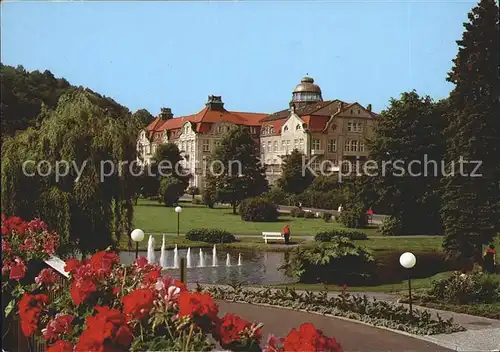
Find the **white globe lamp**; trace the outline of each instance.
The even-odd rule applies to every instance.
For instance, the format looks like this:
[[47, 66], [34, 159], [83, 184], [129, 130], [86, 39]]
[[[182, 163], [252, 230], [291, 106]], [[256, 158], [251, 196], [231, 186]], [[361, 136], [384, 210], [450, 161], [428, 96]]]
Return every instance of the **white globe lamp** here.
[[175, 209], [176, 214], [177, 213], [177, 234], [179, 237], [180, 225], [180, 213], [182, 212], [182, 208], [180, 206], [176, 206]]
[[144, 233], [141, 229], [134, 229], [131, 233], [131, 239], [136, 243], [136, 247], [135, 254], [136, 259], [138, 258], [139, 244], [144, 238], [145, 234]]
[[[399, 259], [401, 266], [407, 269], [409, 269], [413, 268], [416, 264], [416, 258], [414, 254], [410, 252], [406, 252], [401, 255]], [[412, 319], [412, 305], [411, 284], [411, 276], [409, 272], [408, 277], [409, 299], [409, 311], [410, 319]]]
[[177, 213], [181, 213], [182, 212], [182, 208], [180, 206], [176, 206], [178, 207], [175, 207], [175, 212]]

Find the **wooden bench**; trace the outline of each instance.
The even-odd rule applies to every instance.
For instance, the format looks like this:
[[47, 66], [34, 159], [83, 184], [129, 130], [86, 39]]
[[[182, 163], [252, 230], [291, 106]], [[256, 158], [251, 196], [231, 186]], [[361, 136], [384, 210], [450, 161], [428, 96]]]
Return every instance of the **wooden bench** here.
[[[262, 236], [266, 244], [268, 243], [268, 240], [284, 240], [284, 236], [279, 232], [262, 232]], [[290, 237], [291, 239], [291, 236]]]

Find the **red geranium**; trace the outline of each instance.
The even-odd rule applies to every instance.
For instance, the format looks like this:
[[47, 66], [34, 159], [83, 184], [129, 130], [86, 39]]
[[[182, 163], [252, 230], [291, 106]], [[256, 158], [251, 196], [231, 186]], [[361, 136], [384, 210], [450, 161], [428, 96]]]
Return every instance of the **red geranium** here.
[[70, 294], [74, 303], [79, 306], [89, 295], [97, 290], [97, 288], [91, 277], [81, 279], [77, 279], [73, 282], [70, 290]]
[[309, 352], [322, 351], [331, 351], [338, 352], [342, 351], [340, 346], [335, 339], [324, 336], [321, 330], [317, 330], [312, 323], [304, 323], [299, 327], [299, 331], [293, 328], [285, 339], [283, 346], [285, 351]]
[[75, 259], [70, 259], [66, 261], [66, 264], [64, 270], [69, 273], [74, 273], [76, 270], [81, 264], [81, 263], [79, 260]]
[[26, 267], [22, 259], [18, 257], [14, 260], [14, 262], [10, 264], [10, 273], [9, 278], [14, 280], [18, 280], [22, 279], [25, 275], [26, 271]]
[[130, 318], [141, 319], [149, 314], [149, 312], [153, 307], [153, 302], [155, 297], [153, 291], [149, 289], [138, 289], [133, 291], [129, 294], [120, 298], [123, 303], [123, 310]]
[[205, 293], [184, 291], [179, 294], [179, 316], [207, 317], [214, 321], [217, 319], [218, 309], [217, 305], [209, 294]]
[[94, 272], [99, 275], [106, 275], [110, 273], [112, 268], [113, 264], [119, 264], [119, 258], [117, 254], [113, 252], [104, 251], [100, 251], [92, 256], [90, 260], [90, 263]]
[[43, 335], [45, 339], [50, 340], [60, 338], [60, 334], [69, 334], [72, 330], [72, 326], [71, 324], [74, 318], [74, 315], [64, 314], [57, 314], [53, 320], [49, 321], [46, 328], [42, 330]]
[[72, 343], [67, 341], [59, 340], [58, 341], [54, 343], [54, 344], [47, 348], [46, 352], [73, 352], [73, 348], [74, 348]]
[[31, 336], [37, 329], [37, 327], [41, 309], [48, 303], [49, 299], [47, 295], [43, 294], [32, 295], [25, 293], [22, 297], [18, 305], [20, 319], [21, 321], [21, 327], [23, 334], [27, 337]]
[[35, 279], [35, 283], [39, 285], [45, 285], [54, 283], [57, 281], [57, 277], [54, 270], [50, 268], [46, 268], [46, 269], [41, 270], [37, 277]]
[[144, 276], [143, 283], [147, 285], [156, 283], [159, 278], [160, 278], [161, 274], [161, 269], [156, 269], [158, 270], [154, 270], [148, 273]]
[[248, 322], [233, 314], [227, 313], [223, 318], [218, 321], [215, 333], [220, 343], [223, 348], [229, 348], [229, 345], [236, 342], [239, 342], [246, 337], [245, 336], [253, 338], [257, 344], [260, 343], [261, 335], [260, 329], [256, 330], [256, 332], [250, 337], [252, 325]]

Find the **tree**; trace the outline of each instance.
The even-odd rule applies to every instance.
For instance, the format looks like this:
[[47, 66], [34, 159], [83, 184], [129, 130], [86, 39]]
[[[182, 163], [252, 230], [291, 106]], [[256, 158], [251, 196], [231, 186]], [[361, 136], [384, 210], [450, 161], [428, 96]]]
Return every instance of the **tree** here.
[[143, 127], [144, 127], [150, 124], [150, 122], [154, 120], [154, 116], [146, 109], [142, 109], [138, 110], [132, 115], [136, 118], [142, 123]]
[[[132, 227], [133, 203], [135, 192], [132, 177], [127, 167], [136, 157], [136, 137], [140, 126], [127, 109], [108, 98], [103, 97], [87, 89], [75, 89], [62, 96], [55, 110], [44, 109], [40, 127], [36, 129], [30, 128], [13, 138], [7, 138], [2, 149], [2, 210], [7, 216], [16, 215], [24, 219], [39, 218], [46, 222], [50, 229], [56, 230], [64, 243], [78, 243], [78, 249], [85, 253], [115, 245], [124, 234], [129, 234]], [[55, 168], [58, 161], [60, 168], [58, 174]], [[67, 166], [60, 163], [66, 160]]]
[[363, 186], [365, 182], [367, 182], [368, 177], [364, 176], [355, 176], [349, 180], [343, 188], [344, 197], [345, 201], [344, 208], [340, 215], [340, 222], [345, 226], [351, 228], [362, 228], [366, 226], [368, 222], [366, 211], [368, 209], [363, 199]]
[[368, 200], [369, 206], [376, 205], [385, 209], [401, 223], [403, 234], [441, 234], [442, 228], [439, 214], [440, 204], [439, 193], [442, 155], [444, 147], [442, 133], [444, 102], [435, 103], [427, 96], [421, 97], [413, 90], [412, 92], [402, 93], [400, 99], [391, 99], [389, 108], [381, 113], [381, 117], [374, 128], [374, 137], [369, 141], [370, 159], [376, 161], [378, 167], [377, 175], [369, 178], [369, 182], [365, 182], [364, 195]]
[[[445, 134], [446, 138], [446, 152], [445, 157], [451, 171], [451, 175], [443, 179], [442, 214], [445, 231], [444, 249], [453, 257], [480, 259], [483, 245], [491, 241], [500, 229], [500, 112], [499, 50], [499, 27], [498, 4], [493, 0], [481, 0], [477, 6], [468, 14], [469, 22], [464, 23], [465, 30], [461, 40], [456, 41], [459, 47], [457, 57], [453, 60], [454, 65], [448, 76], [448, 81], [452, 82], [455, 86], [449, 97], [450, 106]], [[462, 163], [463, 172], [461, 176], [459, 169], [460, 158], [466, 161], [481, 161], [481, 167], [475, 171], [483, 176], [478, 177], [464, 176], [473, 173], [477, 163]]]
[[188, 186], [190, 176], [181, 163], [183, 159], [176, 144], [172, 143], [158, 145], [152, 161], [153, 161], [152, 170], [153, 175], [150, 176], [159, 180], [159, 194], [161, 199], [163, 199], [165, 206], [172, 206], [176, 204]]
[[200, 193], [200, 189], [198, 187], [194, 186], [190, 186], [187, 190], [187, 194], [188, 194], [192, 195], [192, 199], [194, 200], [196, 195], [199, 195]]
[[214, 184], [217, 191], [217, 200], [222, 202], [227, 201], [233, 206], [233, 214], [236, 214], [236, 207], [244, 199], [260, 195], [268, 189], [268, 183], [265, 177], [264, 168], [260, 165], [259, 154], [259, 147], [257, 143], [250, 134], [248, 128], [240, 126], [232, 129], [222, 138], [220, 147], [216, 149], [212, 159], [213, 173], [212, 178], [209, 178]]
[[299, 194], [303, 192], [312, 182], [314, 178], [309, 169], [304, 166], [305, 164], [303, 161], [304, 155], [296, 149], [291, 152], [291, 154], [286, 156], [282, 165], [282, 173], [280, 178], [278, 181], [278, 186], [288, 193]]

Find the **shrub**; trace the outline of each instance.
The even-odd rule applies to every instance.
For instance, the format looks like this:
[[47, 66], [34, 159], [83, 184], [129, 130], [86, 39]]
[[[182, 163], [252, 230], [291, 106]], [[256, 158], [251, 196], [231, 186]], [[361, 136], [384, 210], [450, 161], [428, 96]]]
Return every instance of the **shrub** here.
[[333, 214], [329, 212], [323, 212], [321, 215], [322, 219], [326, 222], [328, 222], [332, 220], [332, 218]]
[[242, 201], [239, 207], [239, 213], [243, 221], [262, 222], [270, 222], [277, 221], [279, 214], [277, 206], [267, 199], [262, 197], [257, 197], [253, 198], [249, 198]]
[[374, 259], [365, 249], [342, 237], [332, 239], [328, 244], [324, 243], [315, 246], [311, 248], [304, 248], [298, 247], [293, 250], [289, 262], [284, 264], [282, 268], [287, 275], [298, 278], [300, 282], [309, 283], [318, 283], [316, 282], [355, 285], [367, 282], [369, 277], [369, 268]]
[[315, 235], [315, 241], [320, 242], [329, 242], [336, 238], [342, 237], [351, 240], [365, 240], [368, 238], [366, 234], [360, 231], [351, 230], [347, 231], [335, 230], [330, 230], [328, 231], [324, 231], [320, 232]]
[[313, 218], [315, 218], [315, 213], [311, 211], [305, 211], [304, 216], [304, 218], [308, 219]]
[[194, 186], [189, 186], [186, 192], [186, 193], [192, 196], [193, 200], [195, 199], [195, 196], [200, 194], [200, 189], [198, 187]]
[[304, 217], [305, 213], [306, 212], [302, 209], [297, 207], [293, 207], [290, 212], [290, 216], [300, 218]]
[[236, 241], [236, 237], [227, 231], [220, 229], [212, 229], [203, 228], [199, 229], [193, 229], [187, 232], [185, 236], [187, 240], [194, 241], [204, 242], [211, 243], [231, 243]]
[[280, 205], [284, 205], [287, 204], [289, 195], [281, 189], [277, 187], [272, 187], [269, 191], [262, 194], [262, 196], [270, 201], [274, 204]]
[[402, 234], [402, 227], [400, 222], [396, 217], [392, 216], [383, 219], [382, 223], [379, 229], [379, 232], [384, 236], [397, 236]]
[[192, 203], [192, 204], [197, 205], [201, 204], [202, 202], [202, 200], [198, 198], [193, 198]]
[[171, 176], [166, 176], [161, 179], [160, 184], [160, 196], [165, 206], [172, 206], [176, 204], [181, 196], [183, 195], [186, 187], [186, 183], [178, 179]]
[[479, 271], [474, 271], [469, 274], [455, 272], [451, 277], [432, 282], [432, 286], [427, 292], [427, 299], [431, 301], [461, 305], [465, 304], [488, 303], [500, 302], [500, 280], [494, 275], [483, 274]]
[[341, 212], [339, 219], [340, 223], [349, 228], [361, 228], [365, 227], [368, 223], [368, 219], [365, 209], [360, 205], [355, 205], [355, 206], [348, 208]]
[[202, 203], [210, 208], [214, 208], [214, 207], [216, 200], [216, 193], [212, 188], [208, 187], [207, 187], [203, 190], [202, 195]]

